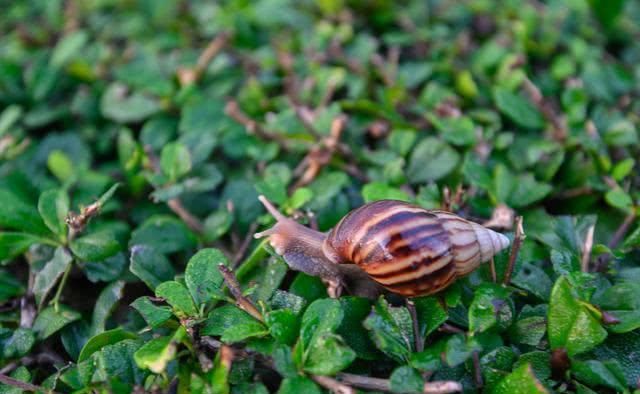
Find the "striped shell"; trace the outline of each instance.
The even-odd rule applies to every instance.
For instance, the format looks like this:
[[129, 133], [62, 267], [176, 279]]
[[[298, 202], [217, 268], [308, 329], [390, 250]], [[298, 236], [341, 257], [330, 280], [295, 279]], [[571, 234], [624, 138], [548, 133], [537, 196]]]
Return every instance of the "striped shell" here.
[[458, 278], [467, 274], [508, 246], [509, 240], [506, 236], [444, 211], [431, 211], [403, 202], [391, 200], [382, 200], [367, 204], [350, 212], [329, 233], [323, 244], [324, 255], [335, 263], [354, 263], [366, 271], [371, 278], [392, 292], [411, 297], [435, 293], [447, 287]]

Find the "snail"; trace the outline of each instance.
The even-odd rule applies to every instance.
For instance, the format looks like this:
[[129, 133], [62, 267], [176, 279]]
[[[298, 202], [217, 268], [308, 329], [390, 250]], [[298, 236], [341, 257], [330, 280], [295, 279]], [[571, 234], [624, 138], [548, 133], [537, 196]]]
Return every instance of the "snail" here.
[[327, 233], [318, 232], [302, 225], [283, 215], [263, 196], [259, 196], [260, 201], [277, 222], [271, 229], [255, 234], [256, 238], [268, 237], [269, 243], [292, 269], [323, 278], [340, 282], [350, 276], [367, 277], [393, 293], [408, 297], [413, 297], [433, 294], [447, 287], [460, 277], [467, 275], [509, 245], [509, 239], [504, 235], [445, 211], [429, 210], [402, 201], [390, 200], [381, 200], [369, 203], [353, 210], [343, 217], [336, 226]]

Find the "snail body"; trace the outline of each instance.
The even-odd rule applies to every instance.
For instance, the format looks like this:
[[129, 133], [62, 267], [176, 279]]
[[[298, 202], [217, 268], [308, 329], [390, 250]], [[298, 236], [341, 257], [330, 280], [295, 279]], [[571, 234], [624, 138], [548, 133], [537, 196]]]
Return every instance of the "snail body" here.
[[340, 268], [345, 264], [355, 264], [372, 280], [392, 292], [409, 297], [433, 294], [447, 287], [458, 278], [468, 274], [509, 245], [509, 239], [501, 234], [448, 212], [429, 210], [401, 201], [391, 200], [381, 200], [366, 204], [348, 213], [335, 227], [325, 234], [310, 229], [282, 215], [262, 195], [260, 200], [277, 221], [274, 227], [256, 235], [257, 238], [268, 236], [271, 244], [292, 268], [323, 278], [339, 277], [344, 270]]

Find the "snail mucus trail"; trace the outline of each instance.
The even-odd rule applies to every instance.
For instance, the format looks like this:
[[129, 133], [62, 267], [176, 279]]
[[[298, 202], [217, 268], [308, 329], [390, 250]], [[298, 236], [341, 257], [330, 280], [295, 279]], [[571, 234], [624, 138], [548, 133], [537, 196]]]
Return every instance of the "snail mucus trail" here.
[[429, 210], [401, 201], [391, 200], [382, 200], [369, 203], [351, 211], [332, 229], [326, 233], [313, 230], [296, 222], [280, 213], [263, 195], [258, 198], [277, 222], [271, 229], [255, 234], [256, 238], [268, 237], [270, 244], [292, 269], [325, 279], [338, 288], [337, 293], [344, 286], [353, 293], [369, 295], [381, 286], [394, 293], [409, 297], [433, 294], [447, 287], [458, 278], [468, 274], [509, 245], [509, 239], [504, 235], [445, 211]]

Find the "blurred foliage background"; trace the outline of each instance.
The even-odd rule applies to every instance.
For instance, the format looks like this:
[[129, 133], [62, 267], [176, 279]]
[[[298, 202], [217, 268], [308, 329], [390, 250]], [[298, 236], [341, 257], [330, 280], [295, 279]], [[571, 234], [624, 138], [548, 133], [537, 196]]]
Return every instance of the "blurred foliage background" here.
[[[634, 0], [302, 1], [3, 0], [0, 33], [0, 391], [112, 392], [315, 393], [323, 391], [375, 390], [405, 393], [462, 388], [466, 392], [523, 393], [637, 392], [640, 378], [640, 230], [637, 220], [640, 178], [638, 170], [640, 110], [640, 3]], [[514, 235], [513, 215], [523, 215], [525, 237], [511, 277], [502, 285], [509, 252], [496, 256], [497, 283], [486, 265], [439, 295], [415, 299], [415, 309], [393, 295], [373, 301], [348, 295], [330, 300], [321, 280], [288, 270], [286, 264], [251, 235], [271, 223], [256, 197], [263, 193], [287, 214], [324, 232], [350, 210], [368, 201], [387, 198], [406, 200], [427, 208], [444, 208]], [[244, 294], [228, 292], [235, 276]]]

